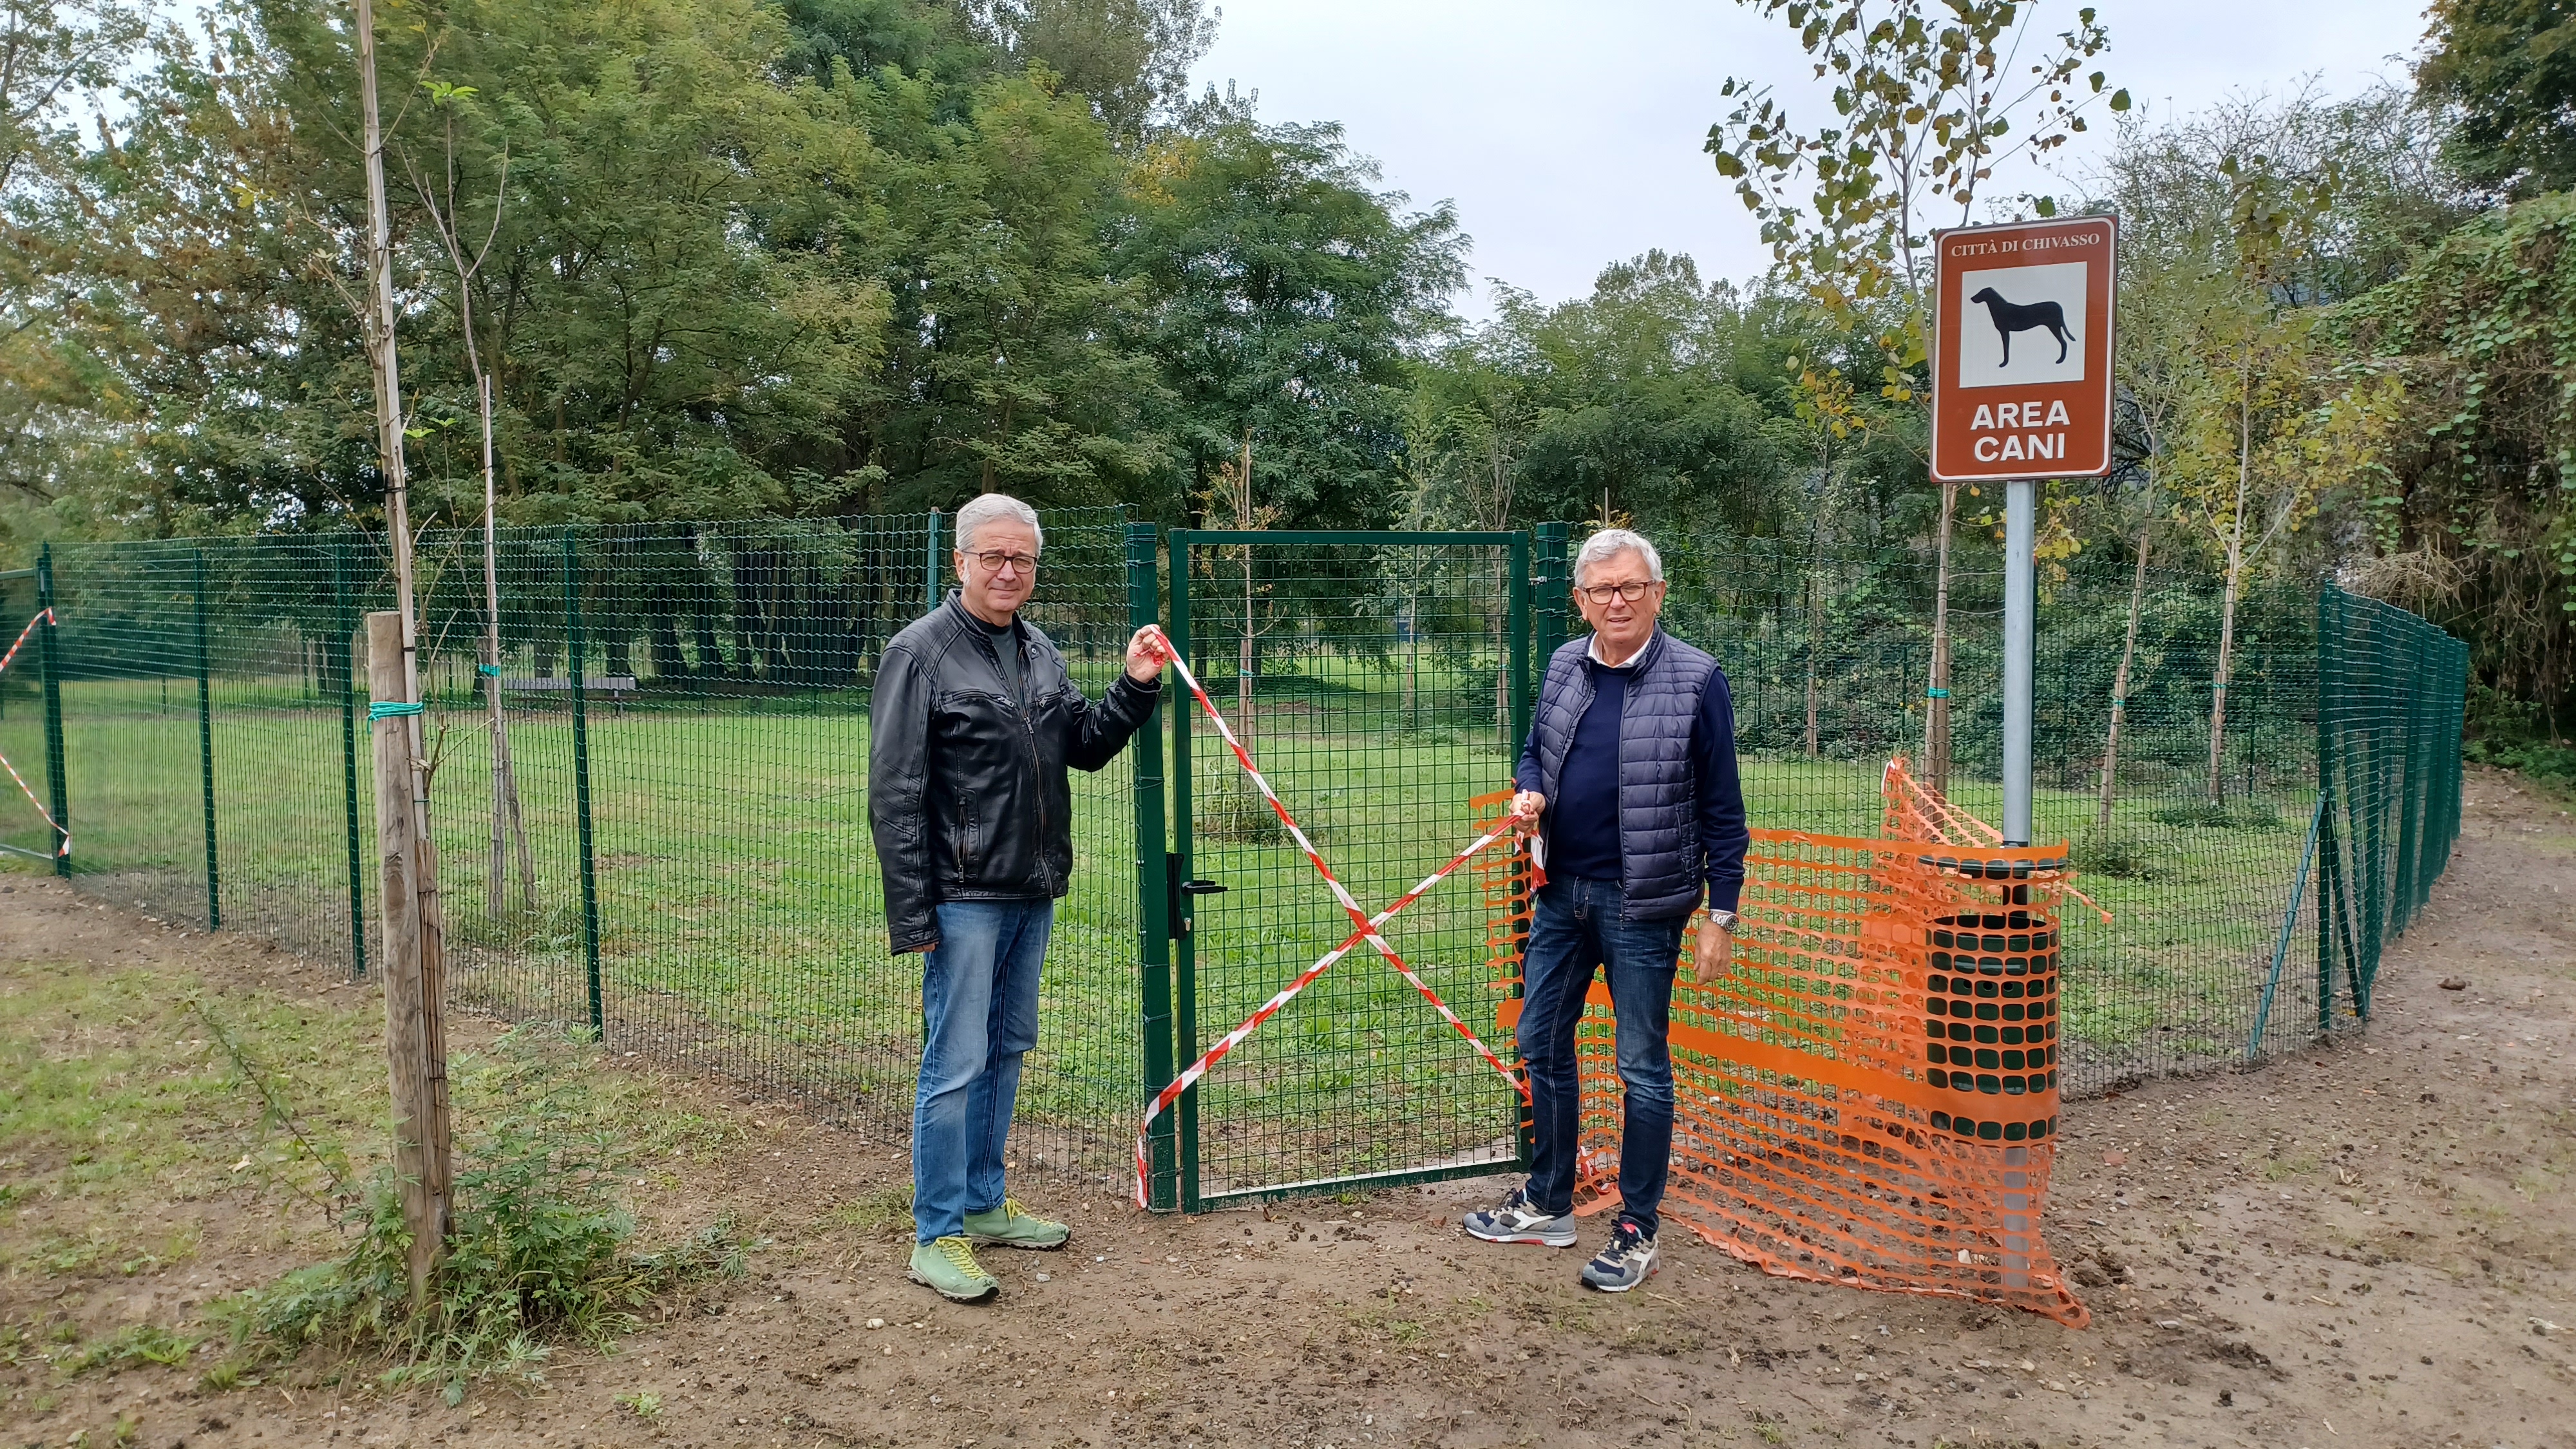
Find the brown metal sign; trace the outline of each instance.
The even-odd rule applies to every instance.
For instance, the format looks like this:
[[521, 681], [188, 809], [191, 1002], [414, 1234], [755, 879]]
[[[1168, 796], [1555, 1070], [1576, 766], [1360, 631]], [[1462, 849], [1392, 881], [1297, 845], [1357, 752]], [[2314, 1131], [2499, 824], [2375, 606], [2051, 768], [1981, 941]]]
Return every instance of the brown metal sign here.
[[1935, 232], [1937, 274], [1933, 354], [1932, 477], [1945, 482], [2101, 475], [2111, 470], [2113, 308], [2117, 225], [2111, 217], [2082, 217]]

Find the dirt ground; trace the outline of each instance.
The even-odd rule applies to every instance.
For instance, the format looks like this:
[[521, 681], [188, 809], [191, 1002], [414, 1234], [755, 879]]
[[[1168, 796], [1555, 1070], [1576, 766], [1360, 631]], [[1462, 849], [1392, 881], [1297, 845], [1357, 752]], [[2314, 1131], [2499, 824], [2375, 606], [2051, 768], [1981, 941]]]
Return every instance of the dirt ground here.
[[[202, 1362], [59, 1377], [39, 1361], [0, 1359], [0, 1440], [10, 1445], [974, 1445], [1484, 1446], [1621, 1444], [2488, 1446], [2576, 1448], [2576, 824], [2563, 803], [2472, 774], [2461, 855], [2383, 973], [2369, 1030], [2249, 1074], [2162, 1083], [2070, 1108], [2047, 1234], [2096, 1314], [2085, 1332], [2000, 1310], [1772, 1279], [1669, 1232], [1664, 1269], [1646, 1291], [1611, 1299], [1577, 1287], [1578, 1252], [1493, 1248], [1461, 1238], [1457, 1218], [1499, 1185], [1468, 1183], [1184, 1219], [1147, 1217], [1103, 1196], [1035, 1191], [1077, 1229], [1069, 1252], [986, 1256], [1006, 1286], [998, 1304], [949, 1306], [903, 1280], [904, 1238], [858, 1211], [905, 1181], [900, 1155], [714, 1083], [656, 1079], [668, 1100], [741, 1129], [724, 1161], [639, 1186], [638, 1212], [664, 1232], [730, 1211], [767, 1240], [747, 1278], [687, 1292], [611, 1355], [559, 1352], [541, 1390], [481, 1387], [456, 1406], [308, 1361], [252, 1389], [205, 1390]], [[0, 876], [0, 982], [17, 991], [37, 971], [148, 967], [174, 982], [246, 980], [344, 1006], [360, 994], [311, 966], [234, 939], [184, 935], [75, 900], [48, 880]], [[263, 1221], [207, 1220], [192, 1252], [157, 1266], [0, 1277], [0, 1324], [64, 1314], [98, 1330], [146, 1318], [179, 1321], [212, 1296], [270, 1278], [314, 1248]], [[42, 1197], [0, 1209], [0, 1245], [43, 1229]], [[221, 1216], [221, 1203], [175, 1202], [161, 1211]]]

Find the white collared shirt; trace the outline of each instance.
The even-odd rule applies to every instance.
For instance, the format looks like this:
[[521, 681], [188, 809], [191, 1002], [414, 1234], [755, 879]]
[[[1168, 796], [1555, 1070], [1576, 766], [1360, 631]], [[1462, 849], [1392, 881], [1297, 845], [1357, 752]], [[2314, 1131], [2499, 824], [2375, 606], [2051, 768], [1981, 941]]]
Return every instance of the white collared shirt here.
[[1626, 669], [1635, 666], [1645, 651], [1644, 643], [1623, 662], [1615, 665], [1605, 659], [1600, 649], [1600, 636], [1597, 631], [1588, 639], [1587, 654], [1590, 661], [1606, 668]]

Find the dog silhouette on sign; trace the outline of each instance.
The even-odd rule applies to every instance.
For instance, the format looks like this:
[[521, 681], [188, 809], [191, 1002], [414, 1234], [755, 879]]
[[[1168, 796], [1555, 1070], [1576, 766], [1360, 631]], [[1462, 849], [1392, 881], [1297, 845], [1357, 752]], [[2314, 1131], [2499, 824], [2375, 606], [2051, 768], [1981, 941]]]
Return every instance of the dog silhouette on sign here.
[[1981, 289], [1968, 299], [1973, 304], [1982, 304], [1988, 309], [1990, 318], [2002, 341], [2003, 359], [1999, 367], [2009, 367], [2011, 337], [2015, 332], [2045, 328], [2060, 344], [2059, 363], [2066, 361], [2069, 340], [2074, 336], [2068, 328], [2061, 303], [2053, 300], [2019, 306], [2003, 298], [1991, 287]]

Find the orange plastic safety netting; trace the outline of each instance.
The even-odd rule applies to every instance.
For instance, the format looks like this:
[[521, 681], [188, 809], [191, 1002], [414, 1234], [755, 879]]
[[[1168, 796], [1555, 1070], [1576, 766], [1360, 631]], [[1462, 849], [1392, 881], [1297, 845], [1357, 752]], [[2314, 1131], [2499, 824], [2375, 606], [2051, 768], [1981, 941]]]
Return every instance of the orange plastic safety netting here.
[[[1875, 840], [1754, 830], [1732, 972], [1706, 988], [1692, 984], [1687, 939], [1670, 1027], [1677, 1103], [1671, 1179], [1661, 1214], [1770, 1273], [1881, 1290], [1957, 1296], [2023, 1308], [2077, 1327], [2090, 1321], [2041, 1241], [2040, 1222], [2058, 1128], [2058, 937], [2054, 902], [2065, 881], [2065, 849], [2003, 849], [1994, 831], [1920, 787], [1896, 761], [1883, 785], [1889, 834]], [[1615, 1208], [1620, 1102], [1608, 990], [1596, 981], [1577, 1038], [1585, 1094], [1579, 1215]], [[1521, 856], [1484, 867], [1496, 970], [1516, 979], [1530, 880]], [[1504, 1002], [1501, 1026], [1515, 1025], [1517, 1001]]]

